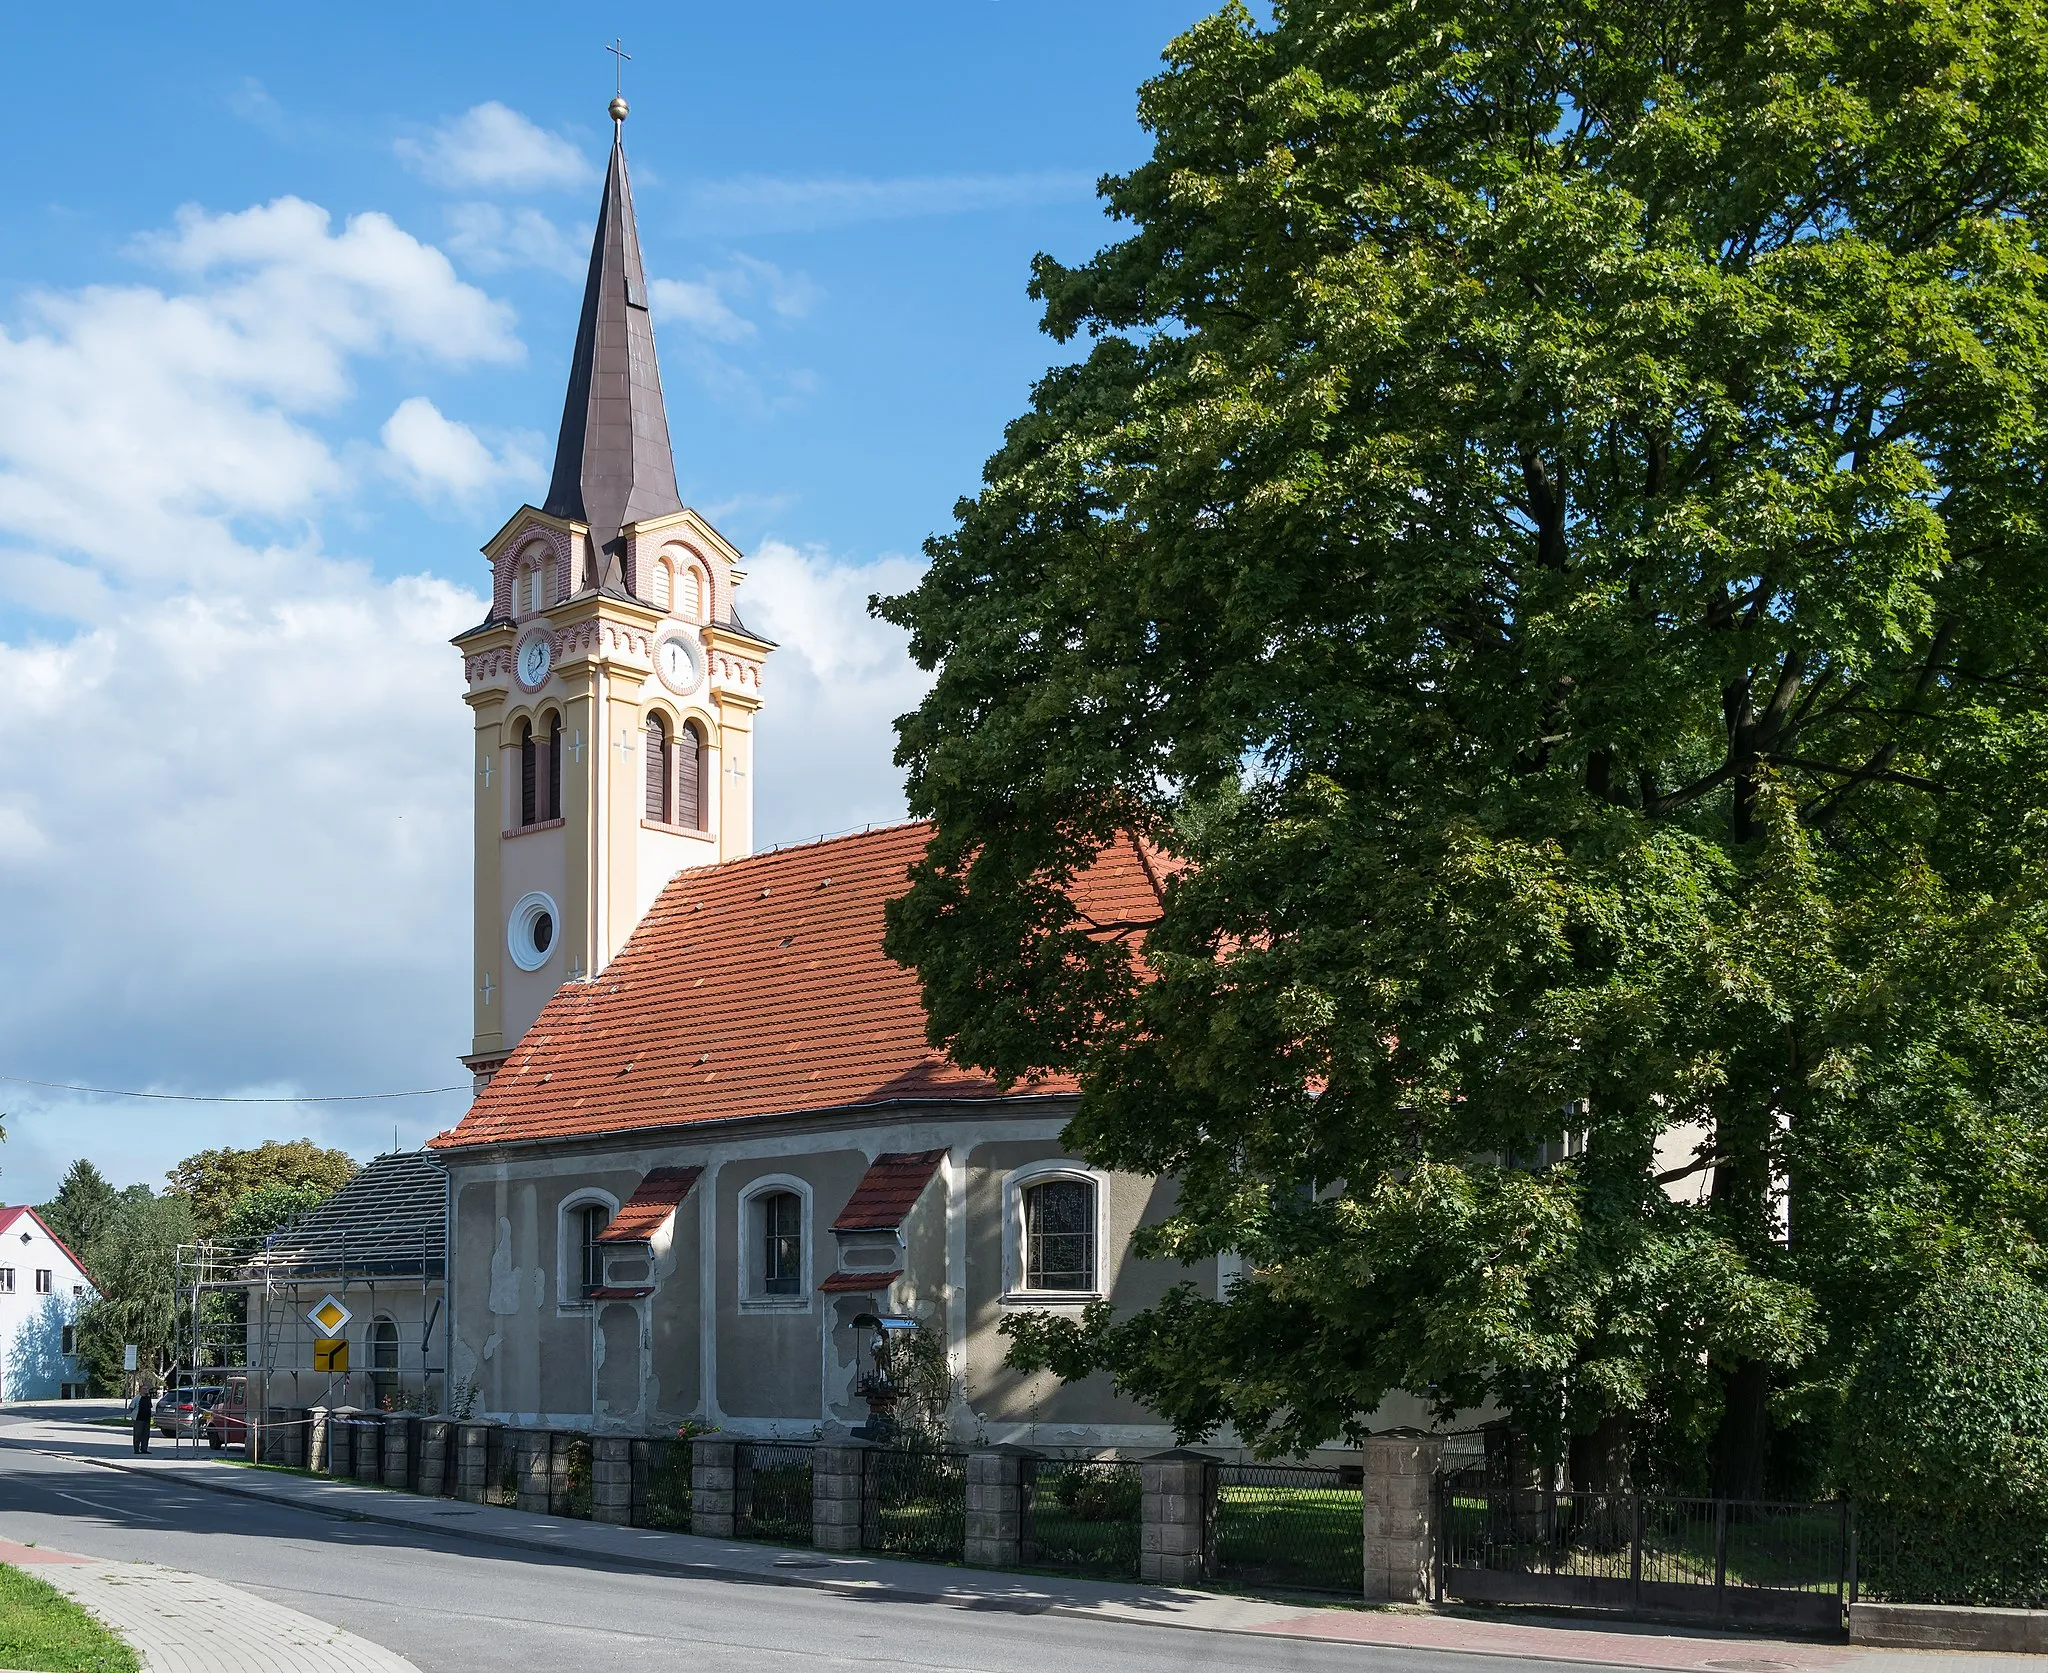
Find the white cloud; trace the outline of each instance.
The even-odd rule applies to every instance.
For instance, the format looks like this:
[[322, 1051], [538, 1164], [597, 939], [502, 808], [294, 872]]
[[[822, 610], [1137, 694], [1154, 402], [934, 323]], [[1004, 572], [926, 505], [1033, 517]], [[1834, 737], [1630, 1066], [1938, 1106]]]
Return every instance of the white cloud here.
[[894, 554], [859, 563], [835, 561], [829, 554], [768, 539], [750, 556], [738, 606], [748, 625], [778, 642], [764, 677], [764, 704], [756, 720], [756, 824], [762, 844], [791, 841], [904, 816], [900, 775], [892, 763], [895, 718], [920, 702], [929, 680], [908, 656], [906, 634], [867, 615], [868, 596], [906, 591], [922, 576], [922, 562]]
[[593, 177], [589, 161], [573, 143], [545, 130], [498, 101], [489, 101], [444, 121], [424, 138], [404, 137], [393, 145], [401, 160], [432, 183], [445, 188], [511, 191], [576, 187]]
[[755, 335], [755, 324], [737, 314], [720, 293], [717, 284], [711, 280], [688, 281], [663, 278], [648, 282], [649, 304], [659, 319], [680, 323], [700, 335], [721, 342], [735, 342]]
[[588, 269], [587, 232], [579, 238], [564, 233], [546, 215], [528, 206], [507, 211], [489, 203], [462, 203], [450, 208], [448, 246], [470, 267], [481, 273], [525, 267], [537, 268], [567, 278], [581, 278]]
[[431, 504], [451, 498], [459, 502], [474, 502], [488, 491], [517, 483], [531, 483], [540, 475], [535, 458], [515, 445], [493, 452], [468, 425], [446, 418], [429, 398], [416, 395], [400, 403], [380, 431], [388, 468], [423, 502]]
[[508, 307], [458, 279], [443, 253], [415, 240], [380, 213], [355, 216], [337, 234], [324, 210], [292, 197], [233, 215], [182, 211], [175, 230], [140, 241], [137, 252], [185, 283], [177, 293], [136, 285], [32, 295], [22, 328], [0, 328], [0, 535], [88, 558], [126, 582], [190, 578], [210, 565], [217, 584], [273, 560], [234, 535], [238, 519], [281, 528], [302, 540], [304, 518], [349, 481], [344, 464], [305, 418], [334, 409], [352, 390], [351, 359], [397, 353], [444, 365], [515, 361], [523, 354]]
[[1094, 189], [1094, 177], [1074, 171], [1027, 171], [1023, 172], [877, 178], [836, 176], [797, 179], [753, 174], [699, 184], [690, 195], [689, 219], [697, 230], [732, 232], [811, 231], [865, 222], [928, 217], [1086, 199]]

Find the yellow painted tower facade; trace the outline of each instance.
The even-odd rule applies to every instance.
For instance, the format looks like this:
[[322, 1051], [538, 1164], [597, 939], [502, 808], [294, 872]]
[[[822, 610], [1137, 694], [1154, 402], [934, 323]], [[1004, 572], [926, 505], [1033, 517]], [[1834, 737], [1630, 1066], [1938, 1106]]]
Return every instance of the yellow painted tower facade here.
[[753, 725], [769, 643], [745, 629], [735, 604], [744, 573], [738, 551], [678, 497], [622, 145], [615, 131], [552, 482], [545, 506], [521, 508], [486, 546], [493, 602], [485, 621], [457, 638], [474, 722], [474, 1025], [466, 1062], [483, 1085], [562, 983], [594, 979], [614, 957], [666, 882], [679, 870], [748, 854], [752, 845]]

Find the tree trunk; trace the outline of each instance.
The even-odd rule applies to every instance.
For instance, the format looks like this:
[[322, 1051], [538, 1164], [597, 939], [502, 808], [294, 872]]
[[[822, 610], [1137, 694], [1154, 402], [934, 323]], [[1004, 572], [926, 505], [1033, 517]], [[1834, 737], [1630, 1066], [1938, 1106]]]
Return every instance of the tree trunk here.
[[1753, 1500], [1763, 1498], [1769, 1435], [1767, 1404], [1769, 1385], [1767, 1368], [1759, 1361], [1748, 1361], [1723, 1372], [1724, 1410], [1712, 1449], [1714, 1495], [1731, 1499]]

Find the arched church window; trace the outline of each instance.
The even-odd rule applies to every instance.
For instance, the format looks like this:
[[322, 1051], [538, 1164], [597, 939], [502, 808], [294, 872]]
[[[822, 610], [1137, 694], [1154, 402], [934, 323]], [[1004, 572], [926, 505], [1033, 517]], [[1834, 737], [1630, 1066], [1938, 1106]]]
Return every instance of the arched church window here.
[[701, 624], [705, 619], [705, 587], [703, 574], [695, 564], [686, 566], [681, 578], [682, 595], [680, 612], [687, 621]]
[[374, 1403], [379, 1410], [390, 1410], [395, 1402], [399, 1386], [399, 1334], [397, 1324], [389, 1317], [379, 1316], [372, 1323], [369, 1342]]
[[795, 1296], [801, 1293], [803, 1261], [802, 1199], [794, 1191], [776, 1191], [758, 1195], [751, 1202], [760, 1261], [759, 1293], [764, 1296]]
[[664, 824], [671, 822], [668, 767], [668, 740], [666, 723], [660, 714], [651, 714], [648, 718], [645, 734], [646, 763], [645, 772], [645, 817]]
[[562, 767], [562, 725], [559, 713], [550, 716], [547, 752], [547, 796], [546, 817], [551, 820], [563, 818]]
[[659, 610], [666, 611], [670, 608], [672, 588], [672, 572], [670, 564], [665, 558], [655, 563], [652, 579], [652, 604]]
[[677, 789], [675, 823], [689, 829], [701, 830], [705, 828], [706, 797], [704, 779], [706, 756], [703, 735], [694, 722], [686, 722], [682, 728], [677, 741], [676, 785]]
[[598, 1239], [607, 1227], [611, 1217], [610, 1212], [602, 1203], [589, 1203], [577, 1209], [580, 1252], [581, 1299], [587, 1299], [604, 1284], [604, 1250]]
[[1059, 1177], [1027, 1186], [1022, 1192], [1024, 1288], [1038, 1292], [1091, 1291], [1096, 1290], [1096, 1186], [1090, 1179]]
[[530, 722], [522, 721], [519, 727], [518, 739], [520, 762], [520, 804], [519, 823], [523, 826], [533, 825], [537, 820], [538, 765], [536, 743]]

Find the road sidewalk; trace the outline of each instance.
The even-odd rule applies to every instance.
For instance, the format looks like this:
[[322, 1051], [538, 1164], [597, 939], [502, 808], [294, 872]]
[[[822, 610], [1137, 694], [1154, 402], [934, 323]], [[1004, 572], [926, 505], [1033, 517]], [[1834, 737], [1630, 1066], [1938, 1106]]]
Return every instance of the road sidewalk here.
[[43, 1419], [0, 1430], [0, 1445], [29, 1447], [125, 1472], [175, 1478], [179, 1483], [349, 1520], [381, 1523], [435, 1539], [451, 1536], [534, 1552], [561, 1561], [735, 1582], [809, 1587], [860, 1597], [1029, 1614], [1046, 1613], [1182, 1629], [1654, 1669], [1664, 1673], [1974, 1673], [2048, 1673], [2048, 1657], [1964, 1655], [1858, 1649], [1839, 1644], [1550, 1617], [1490, 1618], [1477, 1613], [1410, 1608], [1314, 1607], [1224, 1594], [923, 1564], [863, 1554], [834, 1554], [544, 1516], [237, 1464], [186, 1447], [133, 1456], [126, 1439], [104, 1429]]
[[224, 1583], [153, 1564], [109, 1562], [0, 1539], [0, 1562], [33, 1569], [39, 1577], [67, 1594], [137, 1650], [147, 1673], [418, 1673], [411, 1662], [367, 1640]]

